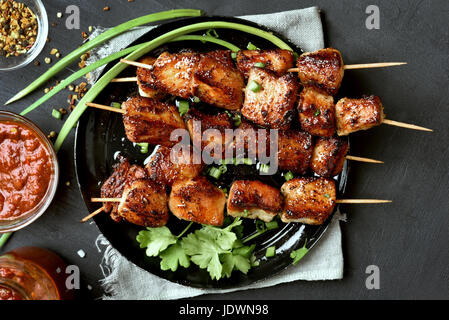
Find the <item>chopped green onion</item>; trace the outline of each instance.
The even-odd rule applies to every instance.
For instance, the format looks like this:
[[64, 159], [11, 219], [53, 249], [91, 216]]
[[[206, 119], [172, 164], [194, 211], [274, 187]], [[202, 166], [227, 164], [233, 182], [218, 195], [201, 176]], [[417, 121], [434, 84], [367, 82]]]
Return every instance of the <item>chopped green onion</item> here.
[[188, 112], [190, 106], [188, 101], [183, 100], [179, 100], [181, 101], [178, 101], [178, 109], [181, 116]]
[[231, 52], [231, 58], [234, 60], [238, 59], [237, 58], [237, 52]]
[[272, 247], [268, 247], [266, 250], [265, 256], [268, 258], [270, 257], [274, 257], [276, 253], [276, 247], [274, 246], [270, 246]]
[[112, 107], [116, 108], [121, 109], [121, 103], [116, 102], [112, 102], [111, 105]]
[[266, 227], [264, 222], [260, 220], [256, 220], [256, 229], [260, 232], [264, 232], [266, 231]]
[[255, 46], [255, 45], [250, 42], [249, 42], [247, 46], [247, 49], [250, 50], [259, 50], [259, 48]]
[[[261, 37], [271, 42], [281, 49], [293, 51], [285, 42], [271, 33], [257, 28], [237, 23], [221, 21], [210, 21], [184, 26], [170, 31], [150, 41], [144, 46], [127, 56], [126, 59], [131, 60], [135, 60], [163, 44], [188, 33], [194, 32], [210, 28], [210, 27], [219, 28], [234, 29]], [[96, 82], [78, 103], [77, 107], [70, 115], [61, 130], [55, 143], [55, 150], [58, 151], [71, 130], [74, 123], [78, 121], [81, 116], [87, 108], [86, 102], [92, 102], [97, 96], [109, 83], [113, 79], [125, 69], [127, 65], [123, 63], [117, 63]], [[216, 39], [217, 43], [222, 40]]]
[[60, 111], [55, 109], [53, 109], [52, 112], [52, 117], [53, 117], [60, 120], [61, 118], [62, 120], [62, 115]]
[[249, 211], [246, 209], [244, 209], [243, 215], [244, 217], [248, 217]]
[[144, 154], [148, 153], [149, 149], [149, 143], [136, 143], [136, 145], [137, 145], [141, 148], [140, 151], [140, 152]]
[[260, 172], [264, 173], [268, 173], [270, 169], [270, 166], [266, 164], [261, 164], [260, 167]]
[[293, 52], [293, 54], [295, 61], [299, 58], [299, 54], [295, 52]]
[[235, 158], [226, 158], [228, 159], [222, 159], [221, 162], [223, 165], [231, 164], [235, 164], [236, 160]]
[[224, 110], [224, 112], [229, 116], [227, 117], [232, 118], [233, 117], [232, 113], [227, 110]]
[[193, 102], [195, 103], [199, 103], [201, 101], [200, 98], [199, 98], [196, 96], [193, 97]]
[[220, 170], [222, 174], [226, 173], [227, 169], [227, 166], [225, 164], [221, 164], [223, 165], [220, 165], [219, 170]]
[[214, 178], [217, 179], [221, 176], [222, 173], [221, 170], [215, 167], [212, 167], [209, 171], [209, 175]]
[[214, 29], [209, 29], [208, 31], [207, 29], [206, 35], [209, 36], [216, 38], [219, 38], [219, 36], [216, 30]]
[[259, 83], [253, 80], [248, 84], [248, 89], [254, 92], [255, 93], [259, 92], [262, 88]]
[[330, 198], [329, 194], [324, 194], [324, 197], [329, 198]]
[[228, 194], [228, 192], [227, 188], [223, 188], [221, 189], [223, 193]]
[[158, 21], [177, 18], [180, 17], [200, 16], [202, 14], [200, 10], [181, 9], [179, 10], [170, 10], [147, 15], [128, 21], [110, 29], [84, 44], [61, 59], [47, 71], [37, 79], [10, 99], [6, 104], [19, 100], [33, 91], [69, 65], [76, 61], [81, 55], [104, 42], [128, 30], [138, 26]]
[[247, 165], [251, 165], [253, 164], [253, 160], [250, 158], [244, 158], [243, 161], [244, 164]]
[[261, 68], [265, 68], [266, 64], [262, 62], [258, 62], [254, 64], [254, 67]]
[[290, 171], [288, 171], [288, 172], [284, 174], [284, 177], [286, 181], [288, 181], [294, 178], [294, 176], [292, 172]]
[[235, 114], [233, 118], [234, 122], [235, 127], [236, 126], [239, 126], [240, 125], [242, 121], [241, 119], [241, 115], [239, 114]]
[[277, 229], [279, 226], [277, 221], [273, 221], [265, 223], [267, 230], [270, 230]]
[[320, 115], [320, 110], [318, 109], [317, 108], [314, 114], [314, 116], [316, 116]]

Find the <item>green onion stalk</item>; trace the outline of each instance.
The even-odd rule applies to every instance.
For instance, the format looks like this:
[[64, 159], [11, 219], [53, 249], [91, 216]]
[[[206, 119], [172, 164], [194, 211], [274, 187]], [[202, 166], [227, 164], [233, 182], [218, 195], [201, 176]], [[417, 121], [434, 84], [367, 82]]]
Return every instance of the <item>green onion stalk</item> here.
[[[208, 22], [198, 23], [175, 29], [150, 41], [147, 45], [125, 57], [129, 60], [135, 60], [147, 53], [155, 49], [161, 45], [179, 36], [206, 29], [219, 28], [234, 29], [255, 35], [266, 39], [282, 49], [293, 51], [291, 47], [282, 40], [271, 33], [262, 30], [257, 28], [241, 24], [221, 21], [212, 21]], [[66, 121], [61, 130], [55, 143], [55, 150], [58, 151], [70, 131], [86, 109], [86, 102], [92, 102], [96, 97], [109, 83], [113, 79], [125, 69], [127, 65], [123, 63], [118, 63], [100, 78], [91, 88], [79, 102]]]
[[29, 94], [63, 69], [77, 60], [81, 55], [95, 47], [116, 36], [135, 27], [155, 22], [169, 19], [173, 19], [181, 17], [194, 17], [199, 16], [202, 14], [201, 10], [185, 9], [178, 9], [176, 10], [170, 10], [151, 14], [140, 17], [121, 24], [108, 30], [91, 40], [87, 42], [60, 60], [41, 76], [5, 103], [8, 104], [18, 100]]
[[6, 233], [2, 234], [2, 236], [0, 238], [0, 250], [3, 246], [7, 241], [12, 234], [11, 231], [10, 233]]

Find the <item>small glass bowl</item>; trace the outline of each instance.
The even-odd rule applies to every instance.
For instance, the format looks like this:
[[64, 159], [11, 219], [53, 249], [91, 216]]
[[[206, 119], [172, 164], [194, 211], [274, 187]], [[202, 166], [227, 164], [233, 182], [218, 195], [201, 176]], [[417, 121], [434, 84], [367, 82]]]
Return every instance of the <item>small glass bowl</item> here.
[[8, 232], [16, 231], [25, 227], [30, 224], [42, 215], [46, 210], [54, 198], [58, 184], [60, 171], [56, 153], [51, 142], [39, 127], [38, 127], [32, 122], [24, 117], [14, 113], [6, 111], [0, 111], [0, 122], [3, 121], [14, 122], [19, 123], [32, 131], [40, 140], [47, 150], [52, 162], [53, 172], [46, 192], [41, 200], [33, 209], [18, 217], [11, 219], [0, 219], [0, 234]]
[[8, 71], [17, 69], [25, 66], [31, 62], [31, 61], [35, 60], [45, 46], [48, 33], [48, 19], [47, 14], [45, 8], [43, 4], [40, 0], [16, 0], [16, 2], [22, 3], [31, 9], [31, 10], [35, 15], [38, 22], [38, 31], [35, 43], [30, 50], [25, 53], [18, 56], [10, 56], [6, 58], [5, 56], [0, 56], [0, 71]]

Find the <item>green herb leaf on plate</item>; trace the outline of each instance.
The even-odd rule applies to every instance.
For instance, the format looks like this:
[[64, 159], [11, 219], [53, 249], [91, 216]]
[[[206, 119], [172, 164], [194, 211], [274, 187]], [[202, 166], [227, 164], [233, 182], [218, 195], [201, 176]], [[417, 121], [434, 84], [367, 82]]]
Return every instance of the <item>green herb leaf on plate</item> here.
[[139, 243], [141, 248], [146, 248], [146, 255], [151, 257], [152, 256], [157, 256], [169, 246], [177, 242], [177, 237], [173, 235], [169, 229], [165, 227], [153, 228], [148, 228], [145, 230], [140, 231], [136, 238]]
[[292, 252], [291, 252], [290, 256], [293, 260], [293, 265], [295, 265], [306, 255], [309, 250], [307, 247], [306, 249], [307, 239], [303, 247]]
[[190, 258], [186, 254], [184, 250], [178, 242], [168, 247], [166, 250], [165, 250], [160, 253], [161, 263], [160, 261], [160, 266], [162, 270], [167, 270], [176, 271], [179, 265], [187, 269], [190, 265]]

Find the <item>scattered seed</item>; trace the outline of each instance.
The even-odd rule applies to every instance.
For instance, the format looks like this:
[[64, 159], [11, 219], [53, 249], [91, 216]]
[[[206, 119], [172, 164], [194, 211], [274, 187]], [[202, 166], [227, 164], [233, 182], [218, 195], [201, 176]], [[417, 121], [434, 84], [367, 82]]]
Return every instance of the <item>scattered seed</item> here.
[[57, 13], [57, 18], [62, 18], [63, 14], [60, 12]]
[[51, 58], [47, 57], [46, 56], [44, 60], [46, 64], [50, 64], [52, 62]]
[[93, 30], [93, 28], [94, 27], [90, 26], [89, 25], [88, 30], [91, 34]]
[[70, 181], [68, 181], [64, 184], [67, 184], [65, 185], [69, 187], [70, 185]]
[[103, 11], [109, 11], [110, 9], [110, 7], [109, 6], [105, 6], [103, 9]]
[[58, 52], [55, 54], [56, 58], [60, 58], [61, 56], [62, 55]]
[[45, 88], [44, 91], [44, 93], [47, 93], [51, 90], [49, 88]]
[[64, 115], [67, 114], [67, 110], [63, 108], [61, 108], [60, 107], [59, 112]]
[[50, 138], [55, 138], [57, 135], [55, 131], [51, 131], [48, 136]]
[[75, 88], [74, 85], [70, 84], [68, 87], [68, 88], [70, 91], [74, 91]]

